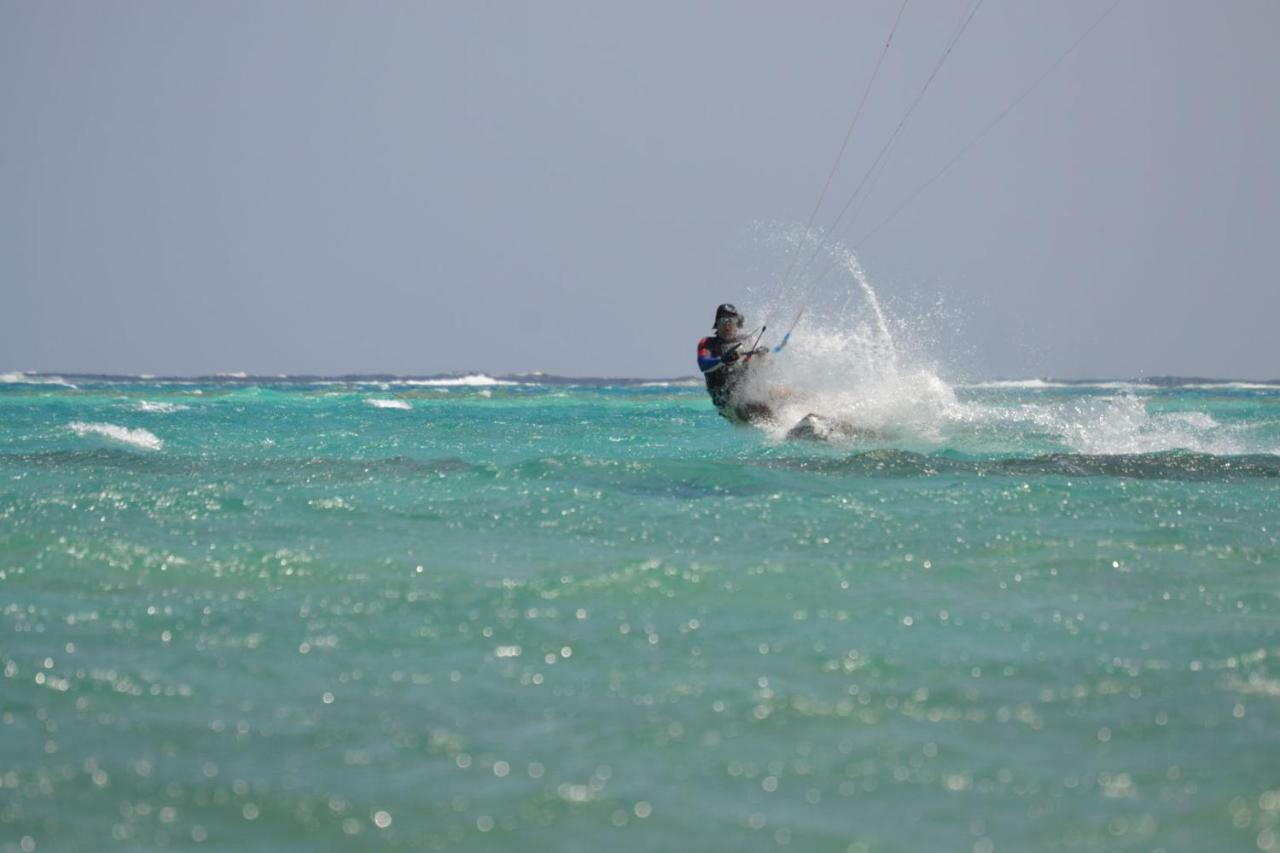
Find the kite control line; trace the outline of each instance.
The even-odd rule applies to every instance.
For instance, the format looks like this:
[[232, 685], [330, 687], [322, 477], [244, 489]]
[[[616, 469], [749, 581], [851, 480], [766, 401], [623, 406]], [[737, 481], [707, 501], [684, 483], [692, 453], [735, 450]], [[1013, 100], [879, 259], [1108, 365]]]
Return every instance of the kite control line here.
[[753, 344], [749, 353], [745, 356], [745, 360], [749, 360], [756, 350], [763, 335], [767, 328], [767, 324], [761, 326], [761, 328], [757, 337]]
[[791, 334], [794, 330], [802, 317], [805, 310], [803, 305], [797, 313], [792, 323], [785, 333], [781, 341], [777, 346], [773, 348], [773, 353], [778, 353], [782, 351], [788, 342]]

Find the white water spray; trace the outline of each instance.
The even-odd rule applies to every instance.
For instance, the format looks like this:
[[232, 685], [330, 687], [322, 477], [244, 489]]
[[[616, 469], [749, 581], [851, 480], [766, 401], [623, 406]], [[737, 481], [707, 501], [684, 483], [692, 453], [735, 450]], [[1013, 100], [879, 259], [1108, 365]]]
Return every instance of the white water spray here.
[[858, 434], [858, 441], [898, 445], [936, 444], [941, 425], [956, 402], [950, 386], [938, 377], [923, 354], [902, 345], [875, 288], [854, 252], [842, 245], [824, 242], [819, 235], [791, 230], [782, 234], [787, 243], [813, 246], [830, 267], [821, 275], [792, 289], [793, 304], [774, 304], [770, 313], [775, 317], [793, 314], [799, 318], [786, 348], [756, 364], [743, 393], [769, 403], [777, 418], [764, 429], [779, 438], [810, 413], [848, 427]]
[[[857, 257], [853, 251], [841, 245], [837, 244], [825, 247], [834, 262], [848, 273], [858, 285], [874, 315], [887, 360], [887, 366], [892, 370], [896, 370], [897, 360], [897, 352], [890, 329], [878, 297]], [[839, 314], [845, 315], [855, 295], [851, 292]]]
[[786, 348], [754, 363], [742, 390], [745, 398], [768, 403], [776, 419], [760, 427], [778, 441], [810, 413], [847, 429], [826, 435], [836, 443], [859, 449], [881, 447], [930, 453], [942, 448], [982, 455], [1066, 453], [1105, 455], [1185, 451], [1215, 454], [1274, 452], [1275, 441], [1195, 411], [1171, 410], [1149, 387], [1127, 382], [1104, 382], [1086, 386], [1033, 379], [990, 381], [961, 385], [960, 393], [942, 377], [938, 347], [952, 336], [955, 317], [937, 307], [904, 312], [885, 305], [855, 253], [846, 246], [825, 243], [819, 234], [788, 228], [766, 232], [766, 243], [807, 248], [801, 274], [816, 266], [814, 255], [830, 266], [778, 295], [768, 311], [771, 336], [779, 333], [778, 317], [799, 317]]

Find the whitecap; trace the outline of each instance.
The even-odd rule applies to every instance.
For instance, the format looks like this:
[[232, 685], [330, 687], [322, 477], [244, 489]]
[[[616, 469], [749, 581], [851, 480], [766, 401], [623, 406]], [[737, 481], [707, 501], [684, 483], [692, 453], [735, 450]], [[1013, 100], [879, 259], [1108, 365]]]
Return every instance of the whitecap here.
[[189, 406], [179, 404], [163, 402], [154, 402], [143, 400], [138, 403], [138, 410], [145, 412], [160, 413], [172, 413], [178, 411], [189, 409]]
[[1232, 382], [1198, 383], [1190, 384], [1181, 387], [1198, 390], [1263, 390], [1280, 392], [1280, 384], [1272, 383], [1234, 381]]
[[73, 389], [78, 387], [59, 376], [49, 375], [34, 375], [21, 371], [0, 374], [0, 384], [56, 385]]
[[1150, 392], [1156, 390], [1154, 386], [1144, 383], [1140, 383], [1129, 381], [1104, 381], [1106, 382], [1086, 383], [1075, 383], [1076, 387], [1123, 391], [1131, 393], [1136, 392]]
[[341, 497], [331, 497], [329, 498], [313, 499], [308, 501], [309, 505], [320, 509], [333, 510], [348, 510], [352, 507]]
[[408, 410], [412, 408], [411, 404], [406, 401], [398, 399], [369, 398], [365, 400], [365, 403], [376, 408], [389, 409]]
[[470, 374], [465, 376], [434, 379], [415, 379], [397, 380], [391, 383], [397, 385], [420, 386], [467, 387], [510, 386], [520, 384], [509, 380], [502, 380], [483, 374]]
[[700, 387], [704, 384], [702, 379], [689, 378], [691, 379], [642, 382], [638, 383], [638, 387]]
[[155, 435], [147, 430], [141, 428], [133, 429], [109, 423], [95, 423], [73, 422], [68, 424], [68, 428], [80, 436], [96, 435], [117, 442], [129, 445], [144, 450], [157, 451], [163, 448], [163, 441]]
[[1067, 384], [1047, 381], [1043, 379], [1021, 379], [1019, 380], [994, 380], [975, 383], [961, 387], [980, 389], [1024, 389], [1031, 390], [1069, 387]]
[[1050, 389], [1072, 389], [1089, 390], [1093, 389], [1116, 390], [1132, 392], [1145, 392], [1153, 390], [1153, 386], [1147, 384], [1122, 380], [1076, 381], [1057, 381], [1036, 378], [1032, 379], [991, 380], [972, 383], [961, 387], [973, 389], [1045, 390]]
[[1239, 429], [1223, 425], [1205, 412], [1165, 412], [1149, 409], [1140, 397], [1126, 394], [1058, 409], [1048, 414], [1045, 425], [1060, 435], [1063, 441], [1076, 452], [1097, 455], [1156, 453], [1179, 450], [1218, 455], [1230, 455], [1250, 452], [1249, 443]]

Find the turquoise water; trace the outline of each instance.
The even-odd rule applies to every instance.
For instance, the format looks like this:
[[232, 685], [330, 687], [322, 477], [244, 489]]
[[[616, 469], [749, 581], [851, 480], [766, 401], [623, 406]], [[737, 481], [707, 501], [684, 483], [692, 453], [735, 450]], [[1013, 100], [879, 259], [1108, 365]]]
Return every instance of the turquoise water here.
[[832, 444], [780, 441], [777, 432], [732, 427], [716, 416], [697, 384], [288, 381], [55, 378], [7, 375], [0, 395], [0, 849], [422, 850], [1188, 851], [1280, 849], [1280, 385], [997, 382], [949, 387], [878, 410], [875, 440]]

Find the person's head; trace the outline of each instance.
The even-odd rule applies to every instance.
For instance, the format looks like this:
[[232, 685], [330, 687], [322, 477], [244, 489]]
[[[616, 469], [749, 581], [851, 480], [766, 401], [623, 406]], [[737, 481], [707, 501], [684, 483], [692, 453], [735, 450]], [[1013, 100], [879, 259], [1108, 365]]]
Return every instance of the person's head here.
[[732, 337], [736, 336], [746, 320], [734, 305], [726, 303], [718, 306], [715, 317], [715, 330], [720, 337]]

